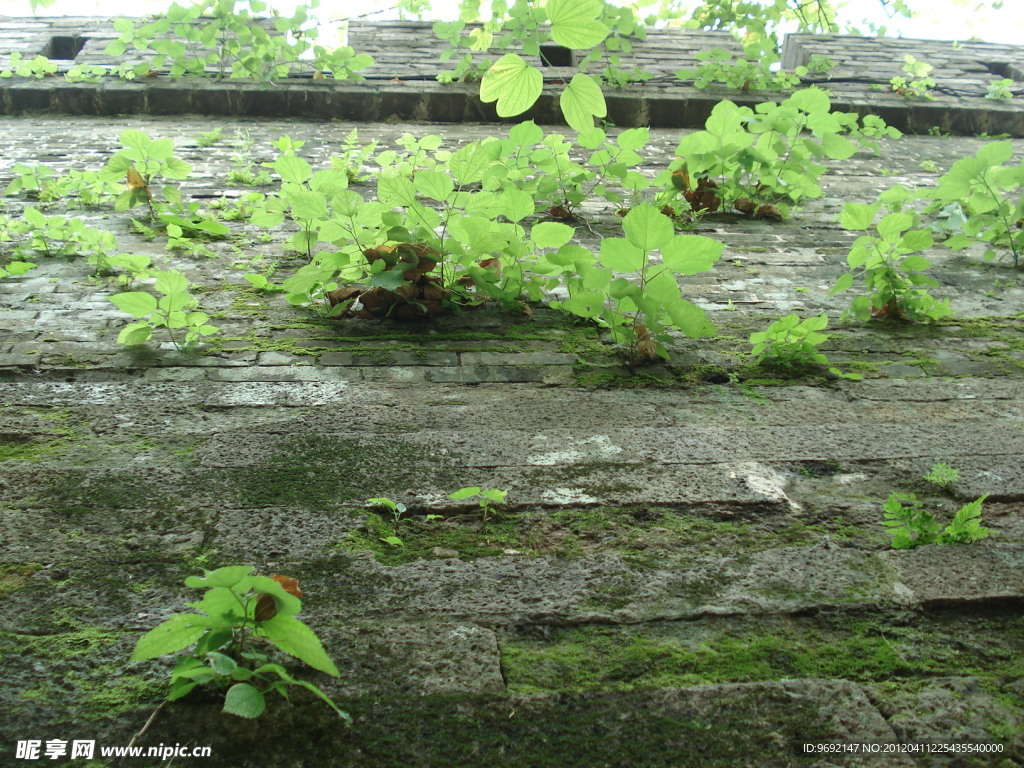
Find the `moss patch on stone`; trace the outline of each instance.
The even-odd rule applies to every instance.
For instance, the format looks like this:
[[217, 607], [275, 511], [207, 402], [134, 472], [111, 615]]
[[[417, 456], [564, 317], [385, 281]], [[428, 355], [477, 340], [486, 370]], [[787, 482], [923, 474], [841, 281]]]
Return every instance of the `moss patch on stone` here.
[[[943, 613], [939, 621], [930, 616], [891, 614], [838, 614], [807, 617], [754, 617], [710, 618], [697, 622], [652, 624], [635, 627], [588, 626], [564, 629], [543, 640], [514, 635], [502, 644], [502, 665], [510, 692], [648, 688], [805, 678], [845, 679], [855, 681], [923, 680], [950, 675], [974, 676], [991, 680], [1011, 681], [1024, 675], [1024, 619], [1008, 611], [984, 617]], [[970, 635], [974, 652], [964, 652], [958, 638]]]
[[[686, 567], [694, 558], [717, 553], [746, 554], [782, 546], [809, 546], [818, 542], [824, 533], [836, 534], [825, 525], [806, 525], [793, 521], [773, 521], [768, 524], [726, 521], [659, 508], [584, 507], [499, 514], [483, 522], [477, 515], [451, 515], [441, 520], [426, 520], [424, 515], [409, 515], [398, 523], [397, 530], [392, 519], [369, 511], [364, 523], [335, 545], [345, 551], [370, 551], [383, 565], [395, 565], [438, 557], [434, 550], [449, 550], [465, 560], [501, 555], [510, 549], [518, 556], [577, 557], [596, 552], [619, 554], [635, 568]], [[394, 535], [403, 541], [401, 546], [384, 541]]]
[[24, 563], [16, 564], [10, 563], [8, 564], [0, 564], [0, 599], [9, 594], [25, 587], [32, 575], [42, 569], [44, 565], [37, 563]]

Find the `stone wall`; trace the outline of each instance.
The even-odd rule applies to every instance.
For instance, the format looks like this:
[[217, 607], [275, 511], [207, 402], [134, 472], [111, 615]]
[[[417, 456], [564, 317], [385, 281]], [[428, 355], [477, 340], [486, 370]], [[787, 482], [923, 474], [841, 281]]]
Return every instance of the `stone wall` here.
[[[823, 195], [778, 224], [727, 214], [705, 217], [695, 231], [727, 244], [714, 270], [682, 281], [684, 295], [709, 312], [719, 331], [711, 340], [676, 339], [664, 364], [629, 368], [602, 333], [537, 304], [530, 315], [487, 309], [421, 324], [320, 318], [250, 289], [244, 273], [289, 274], [305, 262], [283, 248], [292, 231], [231, 222], [232, 238], [210, 244], [213, 258], [187, 258], [133, 232], [130, 213], [52, 208], [114, 232], [120, 246], [187, 274], [222, 335], [202, 356], [177, 353], [168, 342], [127, 350], [114, 342], [128, 318], [108, 301], [115, 289], [79, 259], [43, 258], [28, 275], [0, 280], [0, 575], [0, 754], [11, 764], [18, 739], [94, 739], [104, 746], [126, 745], [165, 694], [171, 660], [128, 661], [137, 638], [199, 595], [181, 582], [204, 569], [240, 563], [300, 578], [304, 618], [320, 637], [342, 676], [307, 675], [355, 717], [348, 728], [322, 703], [299, 692], [254, 723], [218, 713], [218, 696], [198, 691], [164, 708], [139, 744], [212, 745], [211, 768], [290, 766], [714, 766], [924, 766], [940, 764], [918, 753], [797, 758], [802, 742], [999, 742], [1002, 754], [960, 755], [945, 765], [1024, 766], [1024, 538], [1022, 285], [1019, 270], [966, 253], [931, 249], [937, 297], [950, 299], [956, 317], [934, 326], [838, 322], [849, 297], [828, 295], [854, 238], [836, 222], [844, 202], [868, 202], [893, 182], [922, 187], [985, 142], [974, 138], [910, 136], [883, 142], [881, 153], [828, 163]], [[5, 116], [0, 185], [18, 162], [42, 162], [61, 170], [102, 167], [126, 127], [174, 140], [177, 154], [195, 167], [182, 192], [203, 204], [246, 191], [226, 181], [238, 152], [258, 164], [275, 156], [270, 141], [289, 134], [315, 169], [324, 167], [352, 128], [388, 147], [404, 132], [441, 134], [450, 147], [501, 132], [497, 126], [226, 118], [213, 102], [239, 106], [247, 86], [162, 83], [143, 84], [5, 83], [5, 102], [47, 93], [43, 113]], [[747, 336], [790, 311], [831, 316], [829, 358], [864, 381], [752, 365]], [[892, 551], [882, 525], [882, 505], [892, 491], [914, 492], [943, 519], [983, 493], [988, 540]], [[156, 106], [175, 88], [209, 95], [211, 116], [44, 114], [75, 92], [97, 112], [110, 93]], [[489, 519], [447, 495], [463, 486], [508, 489], [509, 506]], [[585, 248], [619, 227], [613, 212], [588, 204], [574, 237]], [[380, 540], [392, 531], [366, 503], [379, 495], [409, 504], [398, 548]], [[681, 130], [654, 129], [644, 172], [652, 173], [672, 158]], [[921, 479], [936, 461], [957, 466], [961, 478], [944, 490]], [[350, 90], [369, 116], [389, 85]], [[8, 196], [4, 213], [16, 217], [30, 200]], [[195, 139], [216, 127], [224, 140], [202, 148]]]
[[[251, 83], [217, 83], [194, 79], [145, 78], [137, 82], [70, 83], [65, 81], [0, 80], [0, 110], [9, 114], [46, 111], [74, 114], [198, 114], [335, 119], [362, 121], [496, 122], [495, 106], [479, 102], [477, 83], [438, 84], [433, 78], [444, 66], [436, 59], [442, 47], [426, 24], [409, 22], [353, 23], [349, 41], [360, 51], [372, 54], [377, 60], [362, 83], [301, 78], [286, 79], [270, 89]], [[962, 135], [997, 134], [1024, 136], [1024, 113], [1017, 100], [985, 99], [985, 84], [1007, 77], [1017, 81], [1014, 93], [1021, 94], [1022, 47], [967, 42], [956, 48], [949, 42], [798, 35], [788, 37], [784, 53], [787, 67], [808, 62], [814, 53], [828, 56], [837, 65], [828, 76], [810, 76], [805, 80], [831, 89], [836, 107], [862, 114], [877, 114], [905, 132], [924, 133], [933, 130]], [[701, 90], [674, 78], [677, 70], [695, 65], [697, 52], [719, 47], [740, 54], [737, 44], [726, 34], [657, 29], [635, 44], [632, 56], [623, 56], [623, 68], [641, 66], [655, 75], [650, 81], [623, 89], [606, 89], [609, 122], [619, 126], [700, 127], [715, 104], [724, 97], [752, 106], [761, 100], [783, 98], [777, 93], [753, 93], [723, 89]], [[64, 72], [74, 63], [110, 65], [144, 60], [143, 52], [131, 51], [116, 60], [102, 51], [115, 36], [112, 19], [82, 18], [7, 19], [0, 23], [0, 51], [17, 51], [29, 58], [38, 54], [62, 56], [82, 44], [74, 60], [56, 59]], [[936, 66], [934, 100], [910, 99], [886, 90], [890, 78], [900, 73], [906, 51]], [[526, 117], [545, 124], [562, 124], [557, 98], [559, 86], [575, 70], [548, 66], [550, 86]]]

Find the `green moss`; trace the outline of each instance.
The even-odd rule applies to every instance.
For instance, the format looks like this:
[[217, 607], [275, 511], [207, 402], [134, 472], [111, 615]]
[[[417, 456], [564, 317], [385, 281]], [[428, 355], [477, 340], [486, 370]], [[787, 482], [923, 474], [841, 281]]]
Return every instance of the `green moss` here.
[[[791, 522], [783, 528], [727, 521], [685, 514], [668, 509], [596, 507], [582, 507], [492, 516], [485, 525], [477, 515], [455, 515], [443, 520], [428, 521], [414, 516], [400, 521], [397, 534], [404, 544], [398, 547], [382, 540], [396, 534], [392, 521], [368, 512], [364, 523], [335, 545], [343, 551], [372, 551], [379, 562], [390, 566], [434, 557], [433, 548], [453, 550], [464, 560], [501, 555], [507, 550], [514, 550], [518, 556], [580, 557], [593, 552], [617, 553], [637, 569], [688, 566], [695, 558], [726, 552], [739, 556], [779, 546], [807, 546], [816, 543], [826, 530]], [[709, 576], [708, 580], [691, 584], [695, 595], [706, 596], [721, 587], [721, 582]], [[614, 609], [623, 596], [610, 593], [593, 598], [592, 605]]]
[[379, 443], [353, 437], [328, 434], [307, 434], [300, 437], [285, 437], [271, 445], [265, 460], [254, 466], [210, 469], [206, 474], [208, 487], [234, 505], [246, 507], [293, 506], [305, 509], [322, 509], [361, 503], [369, 498], [427, 484], [439, 487], [458, 487], [453, 477], [454, 470], [449, 462], [431, 452], [428, 448], [403, 442], [393, 436]]
[[25, 587], [32, 575], [43, 568], [43, 564], [33, 563], [20, 563], [18, 564], [0, 564], [0, 599], [9, 594]]
[[[20, 690], [20, 698], [70, 709], [80, 720], [105, 720], [123, 713], [136, 710], [142, 703], [159, 699], [164, 692], [165, 684], [126, 672], [125, 667], [130, 650], [124, 641], [126, 637], [118, 632], [92, 625], [73, 625], [70, 629], [43, 635], [0, 633], [0, 647], [44, 665], [58, 676], [62, 683], [59, 687], [46, 683]], [[124, 658], [119, 658], [115, 648], [126, 648]]]
[[[485, 525], [477, 518], [455, 518], [427, 521], [413, 518], [401, 520], [396, 531], [392, 522], [374, 513], [368, 513], [364, 526], [351, 532], [335, 546], [344, 551], [370, 551], [381, 564], [393, 566], [418, 560], [434, 558], [433, 549], [438, 548], [453, 550], [459, 553], [460, 558], [470, 560], [482, 557], [499, 556], [507, 549], [520, 546], [519, 525], [514, 520], [492, 516]], [[396, 546], [382, 540], [395, 534], [403, 541], [402, 546]], [[529, 550], [521, 554], [535, 554]]]
[[9, 461], [18, 461], [33, 462], [66, 450], [79, 436], [86, 423], [75, 418], [71, 411], [65, 409], [23, 408], [9, 414], [12, 416], [19, 415], [25, 422], [40, 421], [50, 422], [48, 426], [38, 428], [36, 434], [25, 433], [0, 437], [0, 462]]
[[[613, 627], [595, 626], [565, 629], [546, 641], [513, 637], [502, 645], [502, 665], [510, 691], [523, 692], [664, 687], [802, 678], [844, 679], [858, 681], [918, 680], [951, 675], [975, 676], [991, 680], [1012, 680], [1024, 673], [1024, 657], [1021, 653], [1024, 619], [1007, 613], [1000, 616], [932, 622], [925, 618], [914, 621], [878, 614], [804, 618], [751, 618], [713, 619], [695, 623]], [[958, 646], [966, 631], [985, 652], [964, 654]]]

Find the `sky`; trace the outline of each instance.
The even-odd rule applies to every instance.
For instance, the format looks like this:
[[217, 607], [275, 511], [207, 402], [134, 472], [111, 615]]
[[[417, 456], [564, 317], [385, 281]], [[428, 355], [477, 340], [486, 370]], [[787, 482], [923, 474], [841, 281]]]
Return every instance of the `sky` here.
[[[908, 0], [909, 5], [915, 9], [916, 17], [910, 20], [887, 19], [881, 0], [839, 0], [843, 5], [841, 18], [858, 22], [865, 18], [888, 27], [888, 34], [912, 37], [957, 40], [965, 40], [973, 36], [985, 41], [1024, 44], [1024, 3], [1019, 0], [1005, 0], [1002, 10], [973, 11], [979, 0]], [[51, 8], [40, 11], [40, 15], [136, 15], [159, 12], [170, 4], [170, 0], [58, 0]], [[321, 0], [321, 11], [325, 17], [337, 17], [351, 12], [354, 4], [361, 12], [374, 8], [385, 8], [389, 0], [376, 0], [355, 4], [348, 0]], [[28, 0], [0, 0], [0, 14], [10, 16], [32, 15]], [[457, 0], [432, 0], [436, 18], [454, 18]], [[294, 4], [295, 0], [270, 0], [270, 4], [282, 7]], [[388, 18], [383, 14], [374, 18]], [[184, 5], [189, 0], [178, 0]]]

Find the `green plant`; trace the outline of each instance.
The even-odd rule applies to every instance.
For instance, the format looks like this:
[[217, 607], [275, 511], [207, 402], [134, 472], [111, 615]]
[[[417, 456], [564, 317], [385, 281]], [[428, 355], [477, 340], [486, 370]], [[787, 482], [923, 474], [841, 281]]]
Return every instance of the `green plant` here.
[[[940, 178], [936, 187], [922, 195], [935, 202], [929, 210], [941, 209], [947, 213], [946, 229], [955, 231], [944, 243], [950, 248], [961, 249], [975, 243], [985, 246], [984, 258], [993, 259], [999, 251], [1008, 252], [1015, 266], [1019, 265], [1024, 249], [1024, 230], [1021, 225], [1024, 220], [1024, 162], [1009, 166], [1003, 165], [1012, 158], [1014, 150], [1012, 141], [1001, 141], [983, 145], [973, 157], [961, 158], [955, 162], [948, 173]], [[951, 208], [956, 208], [953, 216], [948, 215]]]
[[222, 138], [223, 127], [218, 127], [210, 131], [200, 134], [196, 140], [198, 146], [204, 148], [208, 148], [213, 146], [219, 142]]
[[767, 48], [763, 40], [744, 47], [743, 57], [738, 57], [731, 51], [719, 49], [698, 52], [694, 58], [703, 63], [692, 69], [681, 69], [674, 74], [681, 80], [692, 80], [695, 87], [703, 89], [718, 85], [742, 91], [755, 90], [780, 91], [791, 90], [800, 83], [800, 77], [807, 74], [809, 68], [801, 66], [792, 73], [773, 69], [772, 65], [779, 60], [774, 48]]
[[681, 140], [676, 150], [677, 158], [654, 181], [672, 197], [683, 198], [692, 210], [716, 211], [721, 207], [732, 207], [760, 218], [780, 220], [789, 212], [786, 204], [821, 196], [821, 189], [817, 181], [825, 169], [817, 160], [824, 157], [841, 160], [851, 157], [859, 146], [843, 134], [853, 136], [864, 147], [877, 148], [876, 137], [900, 135], [876, 116], [858, 120], [856, 115], [831, 111], [831, 100], [822, 89], [811, 87], [797, 92], [779, 104], [772, 102], [759, 104], [755, 111], [724, 99], [715, 106], [702, 131], [689, 134]]
[[380, 540], [392, 546], [404, 546], [404, 543], [398, 534], [400, 521], [407, 510], [407, 506], [403, 503], [397, 502], [385, 497], [375, 497], [367, 500], [367, 503], [381, 506], [388, 510], [391, 516], [392, 530], [392, 534], [388, 536], [380, 536]]
[[[159, 178], [182, 180], [188, 178], [192, 168], [189, 164], [174, 156], [174, 144], [172, 138], [152, 139], [140, 130], [128, 129], [121, 133], [120, 138], [123, 148], [114, 154], [100, 173], [100, 178], [106, 180], [127, 179], [128, 189], [115, 200], [115, 210], [123, 211], [139, 205], [147, 204], [151, 211], [155, 212], [151, 185]], [[168, 185], [164, 190], [166, 198], [168, 189], [175, 189]]]
[[891, 77], [890, 84], [890, 90], [908, 98], [918, 98], [928, 100], [935, 100], [932, 91], [936, 85], [936, 81], [929, 76], [933, 68], [930, 64], [916, 60], [912, 55], [906, 54], [904, 58], [904, 63], [902, 67], [904, 75]]
[[33, 58], [26, 61], [19, 52], [12, 52], [9, 56], [9, 67], [4, 69], [0, 70], [0, 78], [9, 78], [15, 75], [22, 77], [31, 77], [37, 79], [54, 76], [58, 69], [57, 63], [41, 55], [37, 55]]
[[[816, 348], [830, 337], [822, 331], [829, 325], [826, 313], [800, 321], [798, 314], [792, 313], [775, 322], [764, 331], [752, 333], [748, 339], [752, 345], [751, 354], [756, 356], [755, 362], [759, 364], [768, 359], [782, 366], [797, 367], [811, 365], [829, 365], [828, 357]], [[857, 374], [844, 374], [839, 368], [831, 367], [830, 372], [839, 377], [858, 380], [863, 377]]]
[[[216, 333], [218, 328], [208, 323], [209, 316], [205, 313], [194, 309], [196, 301], [189, 291], [190, 286], [187, 278], [179, 272], [171, 271], [152, 272], [155, 290], [163, 294], [159, 299], [146, 291], [132, 291], [114, 295], [110, 299], [119, 309], [139, 319], [130, 323], [120, 331], [116, 342], [126, 345], [143, 344], [151, 338], [154, 330], [161, 327], [166, 328], [174, 347], [179, 350], [193, 345], [202, 339]], [[174, 331], [184, 331], [180, 339]]]
[[62, 216], [46, 216], [33, 206], [27, 206], [23, 211], [22, 220], [10, 223], [10, 232], [20, 240], [15, 250], [18, 255], [40, 254], [50, 257], [62, 257], [85, 255], [93, 259], [109, 253], [116, 247], [113, 233], [88, 226], [82, 219]]
[[925, 475], [923, 479], [940, 487], [946, 487], [958, 481], [959, 477], [959, 470], [947, 464], [939, 462], [934, 464], [931, 468], [928, 474]]
[[247, 129], [236, 129], [236, 137], [237, 147], [231, 158], [232, 167], [227, 176], [228, 183], [249, 186], [262, 186], [272, 184], [273, 180], [269, 173], [262, 169], [257, 171], [252, 156], [252, 149], [255, 143]]
[[198, 0], [187, 7], [173, 3], [163, 16], [149, 23], [137, 26], [129, 19], [115, 19], [114, 28], [120, 35], [104, 49], [109, 56], [122, 56], [130, 47], [142, 51], [153, 51], [156, 55], [139, 65], [129, 67], [121, 71], [122, 77], [142, 77], [150, 71], [167, 67], [171, 76], [205, 76], [211, 71], [216, 78], [248, 78], [271, 84], [276, 80], [304, 70], [339, 80], [361, 78], [358, 72], [374, 63], [371, 56], [356, 53], [351, 47], [341, 46], [331, 49], [315, 44], [318, 28], [309, 17], [310, 5], [298, 5], [290, 17], [271, 9], [272, 19], [262, 21], [257, 15], [269, 9], [264, 0]]
[[24, 274], [33, 268], [37, 266], [35, 263], [15, 260], [0, 266], [0, 279], [10, 276], [16, 276]]
[[[867, 233], [857, 238], [847, 257], [847, 263], [851, 271], [841, 276], [829, 292], [830, 296], [848, 290], [858, 277], [863, 278], [866, 287], [872, 291], [871, 295], [855, 297], [850, 312], [859, 319], [882, 318], [923, 322], [941, 319], [951, 313], [948, 300], [938, 301], [928, 293], [927, 288], [937, 286], [938, 282], [922, 273], [932, 264], [921, 252], [933, 246], [930, 232], [917, 228], [921, 220], [916, 213], [901, 209], [910, 195], [909, 190], [897, 186], [889, 190], [874, 204], [846, 204], [841, 215], [841, 223], [845, 229]], [[875, 220], [884, 207], [888, 212], [874, 225]], [[873, 226], [877, 234], [869, 233]]]
[[334, 169], [344, 171], [347, 175], [350, 183], [362, 182], [371, 177], [365, 171], [365, 167], [368, 161], [373, 157], [378, 145], [378, 141], [373, 141], [368, 144], [360, 144], [357, 128], [353, 128], [346, 136], [343, 142], [341, 155], [331, 155], [331, 164]]
[[708, 271], [723, 253], [724, 244], [703, 236], [674, 234], [672, 221], [653, 205], [645, 203], [631, 209], [621, 222], [626, 238], [603, 238], [599, 250], [599, 264], [595, 264], [591, 253], [579, 246], [565, 245], [556, 253], [547, 255], [541, 263], [560, 270], [570, 297], [551, 303], [557, 308], [594, 321], [609, 330], [615, 343], [628, 349], [631, 357], [641, 363], [667, 354], [664, 347], [670, 330], [679, 330], [693, 339], [714, 335], [714, 327], [704, 311], [681, 296], [678, 278]]
[[211, 684], [225, 690], [223, 712], [247, 718], [256, 718], [265, 711], [265, 694], [275, 692], [287, 698], [289, 689], [295, 687], [305, 688], [326, 703], [344, 720], [352, 719], [313, 683], [293, 677], [282, 664], [270, 661], [270, 656], [264, 649], [269, 645], [328, 675], [338, 678], [339, 672], [324, 650], [319, 639], [307, 625], [295, 617], [301, 610], [301, 592], [295, 579], [287, 577], [254, 575], [251, 566], [231, 566], [205, 572], [202, 577], [187, 577], [184, 582], [187, 587], [206, 590], [201, 600], [189, 606], [197, 611], [175, 614], [139, 638], [131, 657], [133, 661], [143, 661], [191, 649], [177, 661], [171, 673], [171, 686], [166, 701], [178, 700], [200, 685]]
[[479, 487], [465, 487], [448, 495], [451, 500], [476, 500], [481, 512], [482, 521], [485, 525], [489, 517], [497, 514], [497, 506], [505, 504], [508, 490], [486, 489]]
[[944, 529], [934, 514], [926, 509], [913, 493], [892, 493], [884, 505], [884, 524], [892, 538], [893, 549], [908, 549], [927, 544], [942, 544], [969, 543], [989, 536], [992, 531], [981, 525], [982, 504], [988, 494], [961, 507], [952, 520]]
[[997, 100], [1006, 100], [1011, 99], [1015, 96], [1010, 87], [1014, 86], [1015, 81], [1009, 78], [1004, 78], [990, 82], [986, 86], [986, 98]]
[[[609, 64], [605, 71], [613, 81], [623, 81], [616, 67], [619, 52], [627, 49], [629, 37], [644, 35], [643, 24], [638, 24], [632, 9], [617, 9], [602, 0], [550, 0], [544, 5], [523, 0], [512, 2], [492, 2], [490, 19], [481, 19], [480, 3], [469, 0], [461, 4], [459, 21], [435, 25], [435, 33], [449, 43], [449, 49], [442, 53], [442, 59], [449, 59], [459, 46], [473, 50], [506, 49], [515, 44], [525, 55], [540, 56], [542, 46], [551, 41], [568, 49], [592, 51], [578, 65], [583, 68], [605, 54], [599, 48], [610, 36], [616, 41], [609, 46]], [[469, 54], [462, 57], [456, 72], [443, 75], [443, 79], [480, 77], [480, 98], [484, 103], [496, 102], [497, 115], [508, 118], [523, 113], [533, 105], [541, 95], [544, 77], [540, 68], [530, 65], [519, 53], [507, 52], [483, 70], [474, 65]], [[561, 110], [568, 124], [577, 131], [594, 127], [594, 119], [607, 116], [606, 102], [597, 78], [579, 70], [564, 87], [559, 98]], [[463, 36], [467, 23], [479, 20], [482, 25]]]

